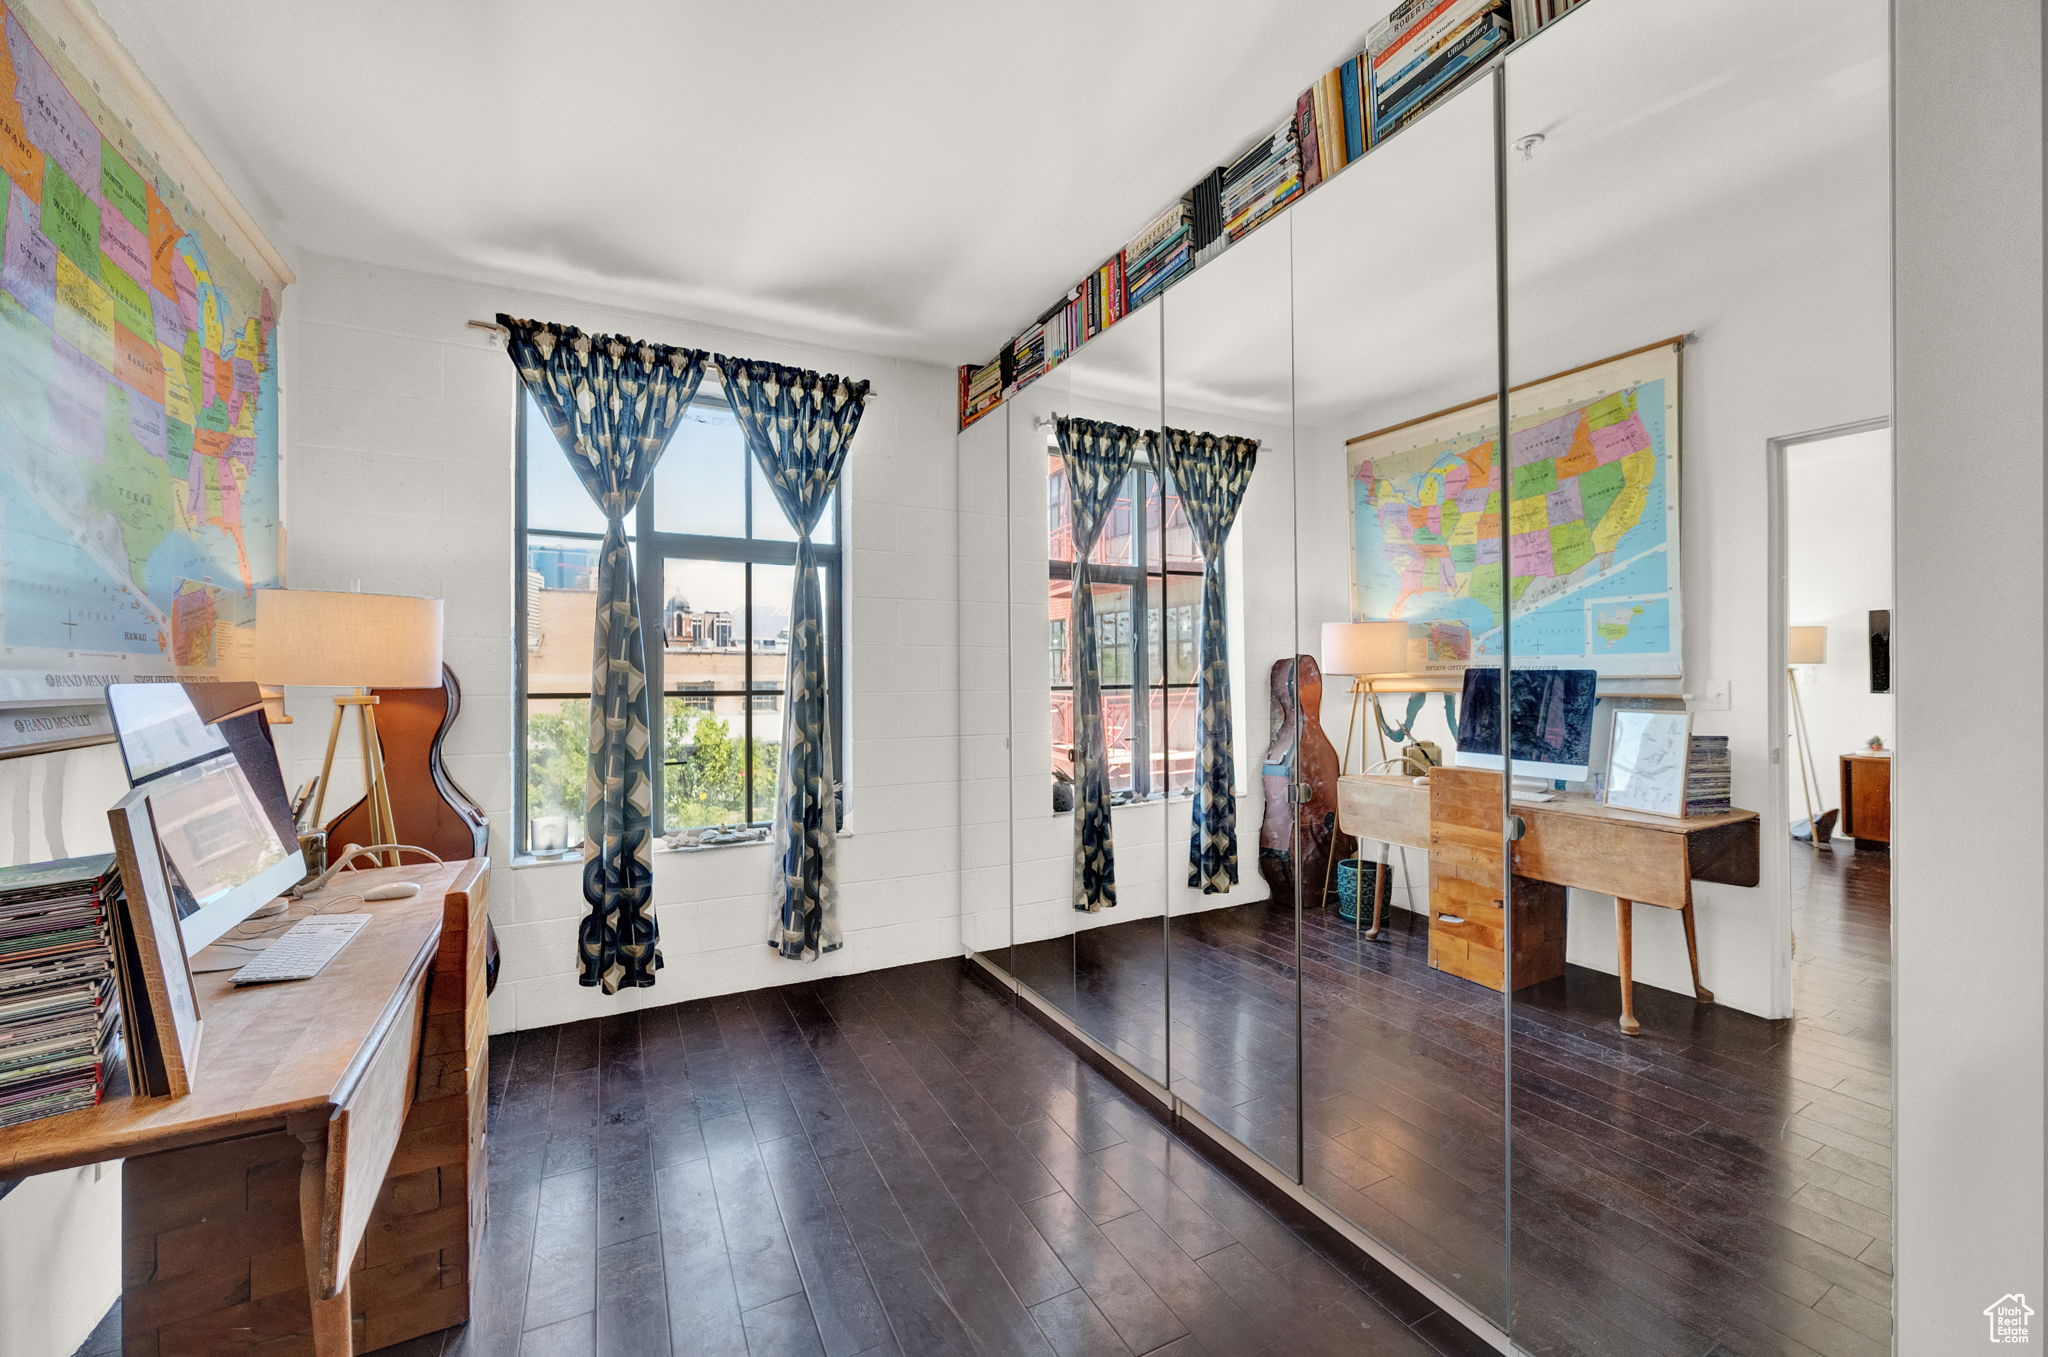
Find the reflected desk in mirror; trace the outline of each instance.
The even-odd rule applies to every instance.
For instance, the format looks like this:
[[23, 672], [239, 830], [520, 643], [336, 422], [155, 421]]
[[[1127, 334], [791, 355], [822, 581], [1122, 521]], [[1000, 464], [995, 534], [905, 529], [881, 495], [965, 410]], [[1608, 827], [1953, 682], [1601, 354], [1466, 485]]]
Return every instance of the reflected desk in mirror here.
[[[1632, 905], [1641, 903], [1682, 912], [1696, 998], [1711, 1003], [1713, 994], [1700, 986], [1692, 891], [1694, 880], [1753, 888], [1760, 882], [1759, 820], [1755, 812], [1742, 810], [1678, 819], [1618, 809], [1589, 800], [1564, 800], [1516, 805], [1525, 830], [1513, 847], [1516, 878], [1614, 896], [1617, 902], [1618, 946], [1622, 1031], [1637, 1033], [1632, 991]], [[1344, 830], [1362, 839], [1429, 850], [1449, 826], [1438, 825], [1436, 783], [1483, 779], [1493, 788], [1493, 805], [1498, 808], [1498, 774], [1459, 769], [1436, 769], [1424, 785], [1404, 776], [1350, 775], [1339, 780], [1339, 821]], [[1557, 956], [1563, 949], [1562, 891], [1540, 892], [1532, 902], [1555, 919]], [[1436, 966], [1442, 927], [1437, 907], [1438, 871], [1433, 855], [1431, 881], [1431, 958]], [[1451, 915], [1466, 922], [1474, 917], [1470, 903], [1461, 901]], [[1479, 980], [1501, 989], [1499, 951], [1494, 950], [1493, 981]], [[1471, 955], [1470, 938], [1459, 938], [1464, 947], [1444, 950]], [[1555, 976], [1535, 973], [1527, 984]], [[1469, 966], [1458, 973], [1476, 979]], [[1498, 913], [1498, 894], [1490, 905]]]

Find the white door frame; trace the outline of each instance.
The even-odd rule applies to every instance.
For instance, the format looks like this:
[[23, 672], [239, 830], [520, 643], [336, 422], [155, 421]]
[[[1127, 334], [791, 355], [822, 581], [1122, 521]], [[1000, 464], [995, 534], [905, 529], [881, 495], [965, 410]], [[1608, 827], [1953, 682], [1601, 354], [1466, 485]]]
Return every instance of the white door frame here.
[[[1784, 1016], [1793, 1016], [1791, 935], [1792, 931], [1789, 832], [1791, 800], [1786, 784], [1789, 716], [1787, 672], [1788, 585], [1787, 470], [1789, 453], [1799, 446], [1892, 427], [1890, 416], [1880, 416], [1767, 440], [1768, 519], [1768, 556], [1767, 657], [1773, 679], [1768, 690], [1768, 736], [1773, 775], [1766, 800], [1767, 812], [1762, 833], [1780, 836], [1763, 844], [1764, 869], [1777, 877], [1773, 894], [1778, 945], [1773, 949], [1772, 1012]], [[1896, 572], [1896, 509], [1886, 526]]]

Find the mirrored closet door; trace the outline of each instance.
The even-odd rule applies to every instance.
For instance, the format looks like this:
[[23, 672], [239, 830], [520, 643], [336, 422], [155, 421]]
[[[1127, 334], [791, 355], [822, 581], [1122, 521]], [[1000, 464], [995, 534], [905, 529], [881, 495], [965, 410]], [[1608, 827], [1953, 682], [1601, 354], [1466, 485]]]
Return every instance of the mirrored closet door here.
[[[1387, 140], [1294, 208], [1294, 383], [1302, 691], [1321, 694], [1303, 713], [1303, 739], [1337, 769], [1333, 831], [1319, 805], [1301, 817], [1304, 1177], [1307, 1190], [1490, 1323], [1504, 1328], [1508, 1312], [1505, 1001], [1496, 972], [1503, 947], [1495, 840], [1457, 806], [1439, 807], [1430, 762], [1452, 757], [1459, 669], [1499, 641], [1503, 583], [1496, 403], [1498, 358], [1494, 89], [1484, 78]], [[1457, 876], [1444, 898], [1433, 829], [1437, 813], [1452, 814]]]
[[1159, 776], [1166, 790], [1163, 865], [1167, 903], [1171, 1090], [1184, 1105], [1292, 1179], [1299, 1175], [1298, 904], [1287, 865], [1295, 851], [1286, 769], [1294, 753], [1293, 658], [1299, 648], [1295, 588], [1290, 226], [1285, 215], [1253, 233], [1171, 290], [1164, 298], [1164, 422], [1157, 450], [1162, 496], [1148, 508], [1150, 591], [1159, 618], [1149, 670], [1155, 679], [1151, 727], [1162, 734]]
[[[1521, 831], [1512, 853], [1512, 1337], [1525, 1352], [1883, 1354], [1890, 1344], [1889, 894], [1882, 849], [1829, 834], [1842, 764], [1868, 731], [1805, 750], [1788, 718], [1798, 693], [1824, 733], [1859, 682], [1829, 685], [1827, 657], [1861, 670], [1861, 609], [1889, 606], [1888, 520], [1837, 515], [1832, 546], [1802, 545], [1833, 582], [1831, 612], [1798, 615], [1779, 578], [1783, 442], [1880, 419], [1889, 408], [1886, 7], [1870, 0], [1589, 3], [1508, 57], [1504, 122], [1511, 431], [1505, 516], [1510, 673], [1483, 696], [1501, 714]], [[1815, 756], [1826, 766], [1813, 806], [1787, 800], [1787, 767]], [[1790, 636], [1815, 627], [1825, 639], [1814, 655], [1791, 654]], [[1844, 462], [1834, 496], [1869, 501]]]
[[1011, 705], [1018, 979], [1047, 998], [1082, 1031], [1159, 1084], [1167, 1081], [1165, 898], [1161, 851], [1171, 768], [1164, 714], [1161, 482], [1156, 461], [1160, 422], [1160, 321], [1156, 306], [1122, 319], [1009, 402], [1014, 681]]

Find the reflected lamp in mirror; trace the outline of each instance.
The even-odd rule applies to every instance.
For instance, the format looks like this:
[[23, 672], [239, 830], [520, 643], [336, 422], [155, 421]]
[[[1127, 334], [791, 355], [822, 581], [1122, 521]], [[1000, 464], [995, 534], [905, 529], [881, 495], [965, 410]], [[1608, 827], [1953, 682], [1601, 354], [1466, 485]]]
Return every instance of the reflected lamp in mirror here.
[[[1368, 736], [1361, 723], [1369, 700], [1375, 724], [1379, 722], [1378, 695], [1373, 683], [1376, 678], [1409, 672], [1411, 625], [1396, 621], [1325, 622], [1321, 629], [1321, 660], [1324, 673], [1353, 675], [1352, 706], [1339, 773], [1351, 773], [1351, 746], [1356, 735], [1360, 757], [1364, 759]], [[1384, 732], [1380, 744], [1381, 762], [1387, 761]]]
[[1810, 665], [1825, 664], [1827, 656], [1827, 628], [1823, 626], [1791, 626], [1788, 630], [1787, 663], [1791, 665]]
[[353, 707], [357, 715], [365, 792], [374, 837], [379, 844], [397, 841], [376, 721], [374, 688], [430, 688], [442, 683], [443, 604], [441, 600], [392, 595], [277, 589], [257, 592], [255, 667], [259, 682], [279, 686], [346, 687], [355, 691], [333, 697], [335, 708], [309, 824], [319, 826], [332, 777], [335, 752], [346, 712]]

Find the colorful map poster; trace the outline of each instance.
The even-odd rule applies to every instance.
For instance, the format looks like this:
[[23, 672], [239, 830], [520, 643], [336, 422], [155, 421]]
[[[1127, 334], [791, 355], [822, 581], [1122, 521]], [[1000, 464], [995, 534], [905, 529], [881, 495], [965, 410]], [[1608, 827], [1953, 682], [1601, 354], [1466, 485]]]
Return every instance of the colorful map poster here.
[[1679, 344], [1674, 340], [1518, 388], [1510, 396], [1511, 430], [1505, 468], [1499, 455], [1496, 402], [1491, 398], [1352, 440], [1348, 444], [1354, 544], [1353, 607], [1356, 618], [1465, 626], [1470, 631], [1473, 663], [1499, 663], [1505, 617], [1510, 619], [1515, 664], [1592, 668], [1614, 677], [1682, 678], [1682, 622], [1679, 562]]
[[95, 702], [103, 684], [136, 677], [247, 678], [256, 588], [278, 583], [280, 538], [278, 395], [272, 294], [67, 60], [64, 51], [21, 9], [0, 4], [0, 370], [0, 704]]

